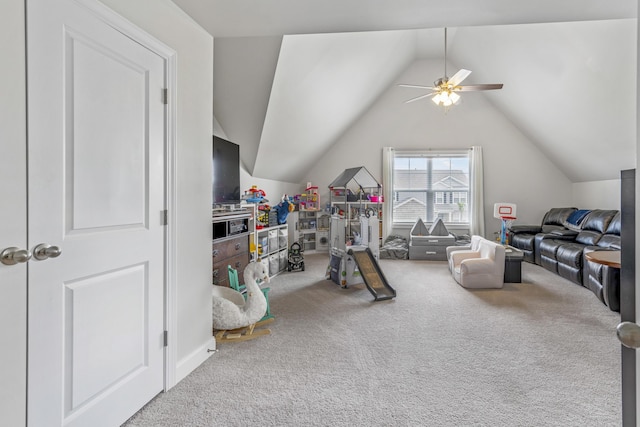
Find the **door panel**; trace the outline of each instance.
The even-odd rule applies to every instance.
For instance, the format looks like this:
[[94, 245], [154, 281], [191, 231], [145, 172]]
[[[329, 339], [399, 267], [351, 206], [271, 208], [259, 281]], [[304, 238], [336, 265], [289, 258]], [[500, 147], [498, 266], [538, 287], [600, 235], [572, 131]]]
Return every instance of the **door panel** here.
[[[76, 280], [65, 285], [65, 335], [66, 339], [65, 362], [68, 372], [66, 390], [71, 394], [66, 397], [66, 411], [70, 412], [91, 401], [91, 397], [108, 392], [130, 376], [145, 368], [149, 364], [144, 343], [149, 341], [145, 320], [148, 316], [145, 309], [141, 311], [139, 307], [145, 307], [145, 296], [148, 291], [147, 264], [131, 266], [115, 271]], [[112, 347], [118, 351], [105, 351], [105, 343]], [[113, 318], [114, 310], [118, 315]]]
[[62, 249], [60, 257], [29, 261], [28, 394], [28, 425], [119, 425], [163, 389], [164, 349], [164, 229], [160, 214], [164, 207], [164, 175], [165, 107], [161, 99], [165, 81], [165, 60], [116, 30], [83, 5], [90, 0], [30, 0], [27, 7], [29, 136], [28, 145], [29, 248], [45, 242]]
[[[145, 155], [148, 151], [146, 130], [148, 126], [147, 113], [147, 94], [149, 83], [146, 70], [120, 54], [98, 45], [77, 34], [67, 33], [67, 69], [73, 72], [66, 75], [70, 89], [66, 93], [66, 109], [68, 126], [74, 131], [66, 133], [66, 157], [68, 164], [66, 182], [72, 205], [68, 207], [71, 230], [88, 229], [132, 224], [147, 225], [144, 216], [146, 209]], [[113, 127], [117, 127], [117, 132], [112, 132]], [[115, 80], [109, 76], [119, 76]]]

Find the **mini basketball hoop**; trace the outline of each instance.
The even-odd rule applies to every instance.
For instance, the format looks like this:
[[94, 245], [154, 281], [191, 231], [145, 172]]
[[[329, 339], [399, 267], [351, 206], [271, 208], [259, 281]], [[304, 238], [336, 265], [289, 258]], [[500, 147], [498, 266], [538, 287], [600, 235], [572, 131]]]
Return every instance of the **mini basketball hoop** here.
[[494, 218], [499, 218], [502, 222], [501, 227], [500, 238], [501, 244], [506, 245], [507, 243], [508, 229], [513, 223], [516, 218], [516, 205], [512, 203], [507, 203], [501, 202], [494, 204]]
[[506, 203], [502, 202], [500, 203], [495, 203], [494, 206], [494, 215], [493, 213], [494, 218], [501, 218], [506, 216], [511, 217], [516, 217], [516, 205], [512, 203]]
[[505, 216], [501, 217], [502, 222], [501, 231], [501, 244], [505, 245], [507, 244], [508, 236], [508, 230], [516, 219], [516, 217], [508, 216]]

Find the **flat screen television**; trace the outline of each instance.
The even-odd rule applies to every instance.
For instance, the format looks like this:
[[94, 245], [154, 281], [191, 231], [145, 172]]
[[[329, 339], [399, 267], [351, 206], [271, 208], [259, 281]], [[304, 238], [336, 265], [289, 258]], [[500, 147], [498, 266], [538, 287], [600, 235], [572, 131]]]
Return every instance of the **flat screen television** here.
[[239, 204], [241, 200], [240, 191], [240, 166], [239, 145], [213, 135], [212, 165], [213, 171], [212, 193], [213, 197], [213, 204]]

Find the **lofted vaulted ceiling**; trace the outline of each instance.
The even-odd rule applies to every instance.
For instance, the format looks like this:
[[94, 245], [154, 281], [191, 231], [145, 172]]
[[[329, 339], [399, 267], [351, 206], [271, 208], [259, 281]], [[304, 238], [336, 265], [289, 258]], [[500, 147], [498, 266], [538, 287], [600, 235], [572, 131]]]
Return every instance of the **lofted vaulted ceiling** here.
[[[451, 75], [461, 67], [474, 71], [464, 83], [505, 83], [504, 90], [463, 95], [484, 96], [552, 160], [573, 182], [616, 179], [620, 170], [635, 167], [636, 127], [636, 0], [605, 2], [598, 0], [548, 1], [524, 3], [507, 0], [487, 0], [438, 2], [431, 0], [337, 0], [321, 1], [279, 0], [260, 1], [200, 0], [173, 0], [215, 37], [214, 66], [214, 115], [229, 139], [241, 145], [241, 159], [252, 176], [290, 182], [302, 182], [309, 167], [387, 90], [404, 90], [408, 99], [421, 93], [397, 86], [397, 77], [414, 61], [421, 59], [442, 59], [444, 71], [443, 27], [449, 27], [447, 74]], [[428, 85], [443, 75], [435, 75], [408, 83]], [[425, 108], [416, 101], [410, 108]]]

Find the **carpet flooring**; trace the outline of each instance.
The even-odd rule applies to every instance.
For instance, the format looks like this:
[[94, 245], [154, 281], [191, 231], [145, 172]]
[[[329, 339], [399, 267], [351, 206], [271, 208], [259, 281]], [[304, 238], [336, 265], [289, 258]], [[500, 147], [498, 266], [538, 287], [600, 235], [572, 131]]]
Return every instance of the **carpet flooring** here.
[[283, 273], [271, 280], [270, 304], [276, 319], [270, 326], [273, 334], [250, 341], [218, 344], [218, 352], [172, 389], [159, 395], [126, 423], [127, 427], [168, 426], [616, 426], [621, 424], [620, 345], [614, 332], [620, 315], [609, 310], [591, 292], [534, 265], [523, 263], [523, 283], [505, 284], [504, 289], [466, 290], [453, 281], [445, 262], [381, 260], [379, 264], [398, 295], [392, 300], [375, 302], [363, 284], [343, 289], [324, 278], [329, 257], [321, 254], [305, 255], [306, 271]]

